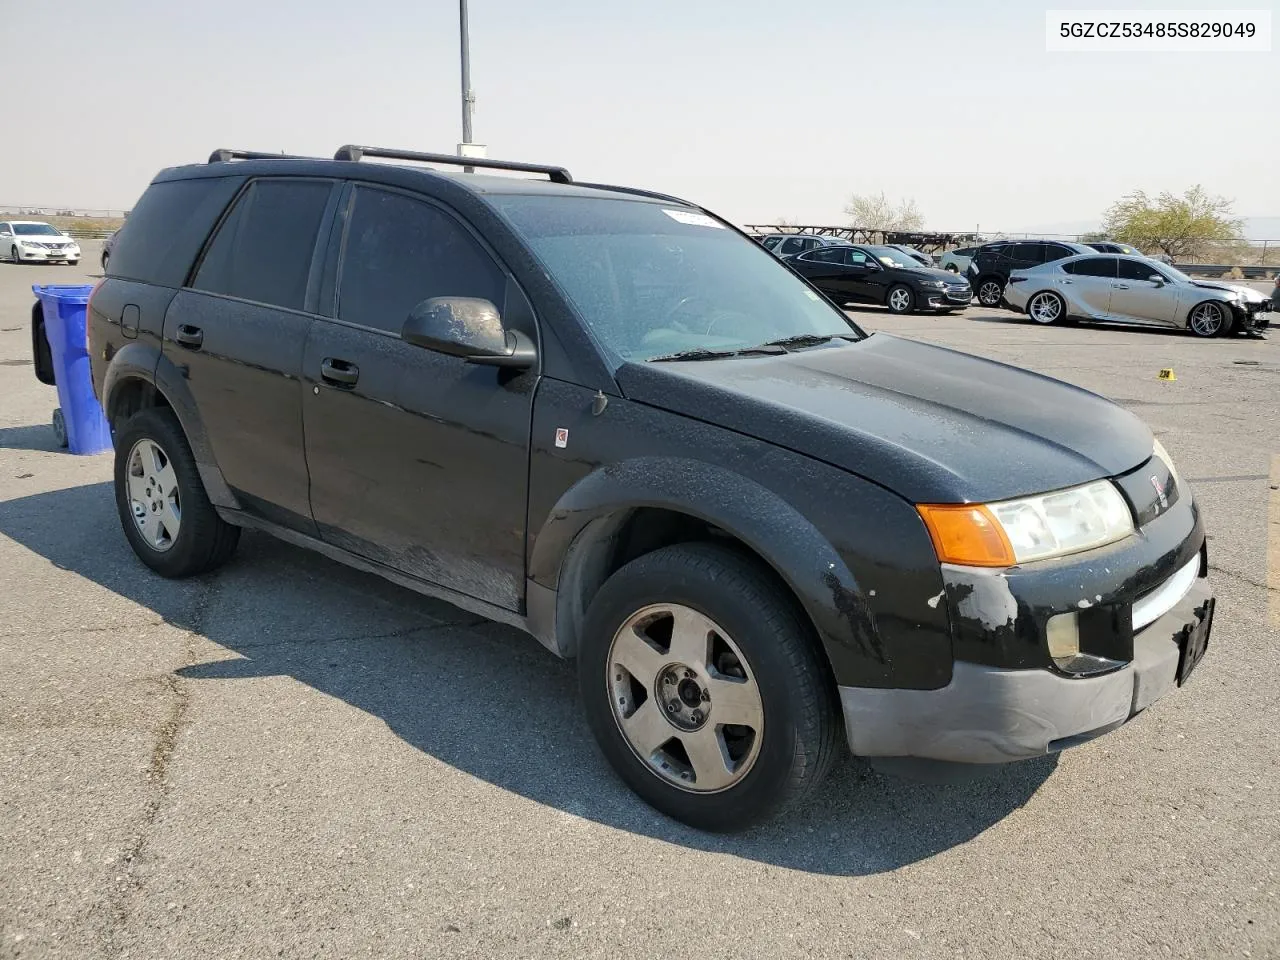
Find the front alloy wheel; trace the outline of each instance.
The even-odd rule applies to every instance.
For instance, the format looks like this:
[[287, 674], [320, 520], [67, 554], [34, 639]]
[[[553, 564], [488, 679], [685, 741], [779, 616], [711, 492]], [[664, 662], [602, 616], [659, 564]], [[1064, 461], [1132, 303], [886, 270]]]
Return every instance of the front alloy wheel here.
[[1222, 304], [1210, 301], [1201, 304], [1194, 308], [1189, 317], [1189, 327], [1195, 335], [1204, 338], [1211, 338], [1225, 333], [1229, 328], [1229, 319], [1225, 308]]
[[680, 789], [695, 792], [715, 792], [731, 786], [749, 772], [759, 752], [764, 726], [763, 704], [755, 679], [749, 674], [743, 653], [723, 628], [695, 610], [680, 604], [655, 604], [640, 609], [624, 622], [613, 638], [606, 668], [616, 723], [631, 749], [656, 775]]
[[914, 297], [911, 289], [901, 284], [892, 288], [889, 292], [886, 303], [890, 311], [896, 314], [904, 314], [910, 312], [913, 306]]
[[629, 562], [610, 576], [590, 602], [580, 633], [578, 672], [585, 713], [598, 745], [620, 778], [646, 802], [667, 815], [703, 830], [737, 831], [768, 818], [808, 795], [824, 775], [834, 754], [841, 729], [835, 692], [817, 637], [794, 600], [769, 569], [742, 551], [717, 543], [699, 542], [665, 546]]

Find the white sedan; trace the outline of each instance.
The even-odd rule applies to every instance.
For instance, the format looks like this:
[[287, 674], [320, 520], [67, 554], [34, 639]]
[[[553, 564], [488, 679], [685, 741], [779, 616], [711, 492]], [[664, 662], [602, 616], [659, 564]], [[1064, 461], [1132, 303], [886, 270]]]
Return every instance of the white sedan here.
[[74, 265], [78, 263], [81, 256], [81, 250], [77, 242], [47, 223], [34, 221], [2, 221], [0, 225], [0, 256], [13, 262], [49, 262], [64, 261]]

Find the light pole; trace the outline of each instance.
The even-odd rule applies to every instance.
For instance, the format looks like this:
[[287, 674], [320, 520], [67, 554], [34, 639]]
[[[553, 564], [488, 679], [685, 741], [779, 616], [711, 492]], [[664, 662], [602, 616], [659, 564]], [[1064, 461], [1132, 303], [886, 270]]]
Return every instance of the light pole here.
[[462, 116], [462, 144], [472, 143], [472, 116], [474, 97], [470, 83], [469, 46], [468, 10], [467, 0], [459, 0], [460, 8], [459, 20], [460, 24]]

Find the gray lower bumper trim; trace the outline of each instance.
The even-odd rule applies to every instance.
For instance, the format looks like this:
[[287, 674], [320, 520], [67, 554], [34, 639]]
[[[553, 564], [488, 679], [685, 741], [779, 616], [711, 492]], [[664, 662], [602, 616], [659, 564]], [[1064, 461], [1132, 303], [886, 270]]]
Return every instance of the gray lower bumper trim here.
[[1200, 578], [1184, 598], [1171, 610], [1135, 637], [1135, 660], [1123, 669], [1097, 678], [1070, 678], [1042, 670], [1008, 670], [957, 661], [949, 686], [933, 691], [839, 687], [850, 748], [855, 755], [871, 757], [913, 757], [971, 763], [999, 763], [1044, 755], [1060, 747], [1057, 741], [1082, 742], [1090, 733], [1118, 726], [1174, 687], [1179, 654], [1174, 635], [1193, 618], [1192, 610], [1213, 594], [1205, 580]]

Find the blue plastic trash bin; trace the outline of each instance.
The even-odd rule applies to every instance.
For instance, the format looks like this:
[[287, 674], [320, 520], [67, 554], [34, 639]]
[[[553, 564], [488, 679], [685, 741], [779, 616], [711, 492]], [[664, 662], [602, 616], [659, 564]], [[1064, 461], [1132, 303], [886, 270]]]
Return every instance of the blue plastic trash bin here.
[[109, 426], [93, 390], [90, 362], [86, 340], [86, 307], [93, 287], [89, 285], [33, 285], [33, 291], [39, 299], [43, 316], [44, 334], [50, 349], [60, 409], [54, 413], [54, 429], [64, 428], [66, 444], [73, 454], [96, 454], [111, 449], [112, 443]]

